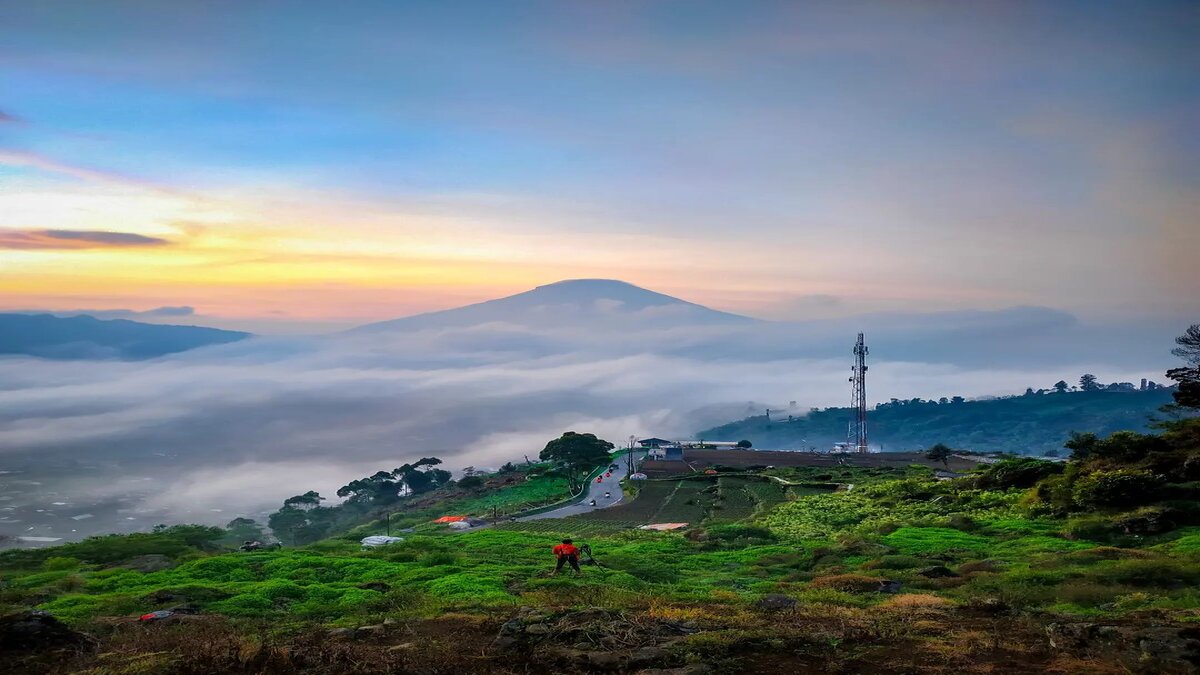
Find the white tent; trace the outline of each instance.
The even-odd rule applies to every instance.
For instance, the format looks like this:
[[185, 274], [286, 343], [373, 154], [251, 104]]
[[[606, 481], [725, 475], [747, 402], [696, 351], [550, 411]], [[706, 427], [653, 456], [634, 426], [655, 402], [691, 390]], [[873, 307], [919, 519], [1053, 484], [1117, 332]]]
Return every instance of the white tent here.
[[373, 548], [403, 542], [403, 538], [380, 535], [374, 535], [362, 538], [361, 543], [364, 548]]

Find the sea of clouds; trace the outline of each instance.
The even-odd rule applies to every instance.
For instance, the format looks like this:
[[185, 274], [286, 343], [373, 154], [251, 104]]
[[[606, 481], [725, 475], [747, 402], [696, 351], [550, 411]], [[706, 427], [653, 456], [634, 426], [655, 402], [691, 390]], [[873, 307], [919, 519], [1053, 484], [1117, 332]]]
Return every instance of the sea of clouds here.
[[[62, 465], [75, 499], [136, 498], [143, 506], [179, 519], [225, 522], [235, 513], [260, 513], [286, 497], [313, 488], [329, 496], [348, 480], [425, 456], [438, 455], [451, 468], [494, 466], [537, 454], [546, 441], [567, 430], [588, 431], [619, 443], [631, 436], [689, 437], [701, 429], [795, 401], [798, 409], [847, 404], [850, 355], [855, 325], [865, 325], [873, 353], [868, 382], [870, 399], [1018, 393], [1092, 370], [1107, 382], [1156, 375], [1169, 361], [1169, 342], [1137, 347], [1118, 336], [1078, 345], [1087, 328], [1062, 313], [1029, 308], [996, 313], [960, 313], [919, 318], [895, 315], [806, 324], [691, 325], [638, 327], [637, 322], [609, 321], [579, 327], [497, 322], [449, 327], [397, 328], [310, 338], [257, 338], [146, 361], [57, 361], [22, 357], [0, 358], [0, 466]], [[106, 478], [111, 471], [152, 474], [141, 492], [132, 495], [128, 483]]]

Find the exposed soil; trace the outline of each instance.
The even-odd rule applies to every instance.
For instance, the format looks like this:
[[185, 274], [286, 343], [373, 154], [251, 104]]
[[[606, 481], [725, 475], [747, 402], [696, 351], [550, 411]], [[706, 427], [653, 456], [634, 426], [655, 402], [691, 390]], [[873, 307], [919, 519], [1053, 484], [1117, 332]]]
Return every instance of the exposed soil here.
[[3, 655], [0, 666], [11, 673], [182, 673], [410, 673], [417, 675], [452, 673], [651, 673], [689, 675], [704, 673], [932, 673], [1194, 673], [1190, 659], [1196, 636], [1185, 627], [1072, 625], [1058, 628], [1030, 616], [984, 616], [946, 606], [922, 604], [915, 599], [905, 604], [867, 611], [849, 608], [800, 606], [773, 611], [749, 610], [713, 615], [702, 606], [626, 612], [601, 609], [556, 611], [525, 608], [510, 616], [448, 614], [434, 619], [391, 622], [349, 630], [313, 629], [292, 631], [280, 626], [238, 624], [218, 617], [195, 616], [153, 625], [120, 619], [91, 627], [97, 643]]

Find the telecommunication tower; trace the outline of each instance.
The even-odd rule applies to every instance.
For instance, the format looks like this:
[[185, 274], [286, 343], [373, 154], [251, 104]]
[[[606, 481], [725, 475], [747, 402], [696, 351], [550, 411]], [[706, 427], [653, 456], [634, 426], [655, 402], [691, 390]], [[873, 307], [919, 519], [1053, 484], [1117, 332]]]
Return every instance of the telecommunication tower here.
[[853, 418], [849, 426], [848, 439], [848, 445], [860, 453], [868, 453], [868, 445], [866, 411], [865, 379], [867, 368], [865, 361], [869, 351], [864, 342], [864, 334], [860, 332], [857, 336], [857, 340], [853, 352], [855, 356], [855, 364], [852, 368], [852, 375], [849, 380], [852, 384], [853, 389], [852, 398]]

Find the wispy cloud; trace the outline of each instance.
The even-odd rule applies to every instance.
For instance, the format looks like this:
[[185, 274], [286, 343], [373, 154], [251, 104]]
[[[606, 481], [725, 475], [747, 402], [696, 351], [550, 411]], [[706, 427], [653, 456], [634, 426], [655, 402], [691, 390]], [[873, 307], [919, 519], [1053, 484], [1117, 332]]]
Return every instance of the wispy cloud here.
[[7, 124], [24, 124], [26, 120], [1, 110], [0, 111], [0, 125]]
[[9, 230], [0, 232], [0, 249], [27, 250], [47, 250], [113, 248], [125, 248], [169, 245], [170, 241], [166, 239], [127, 232], [80, 230]]

